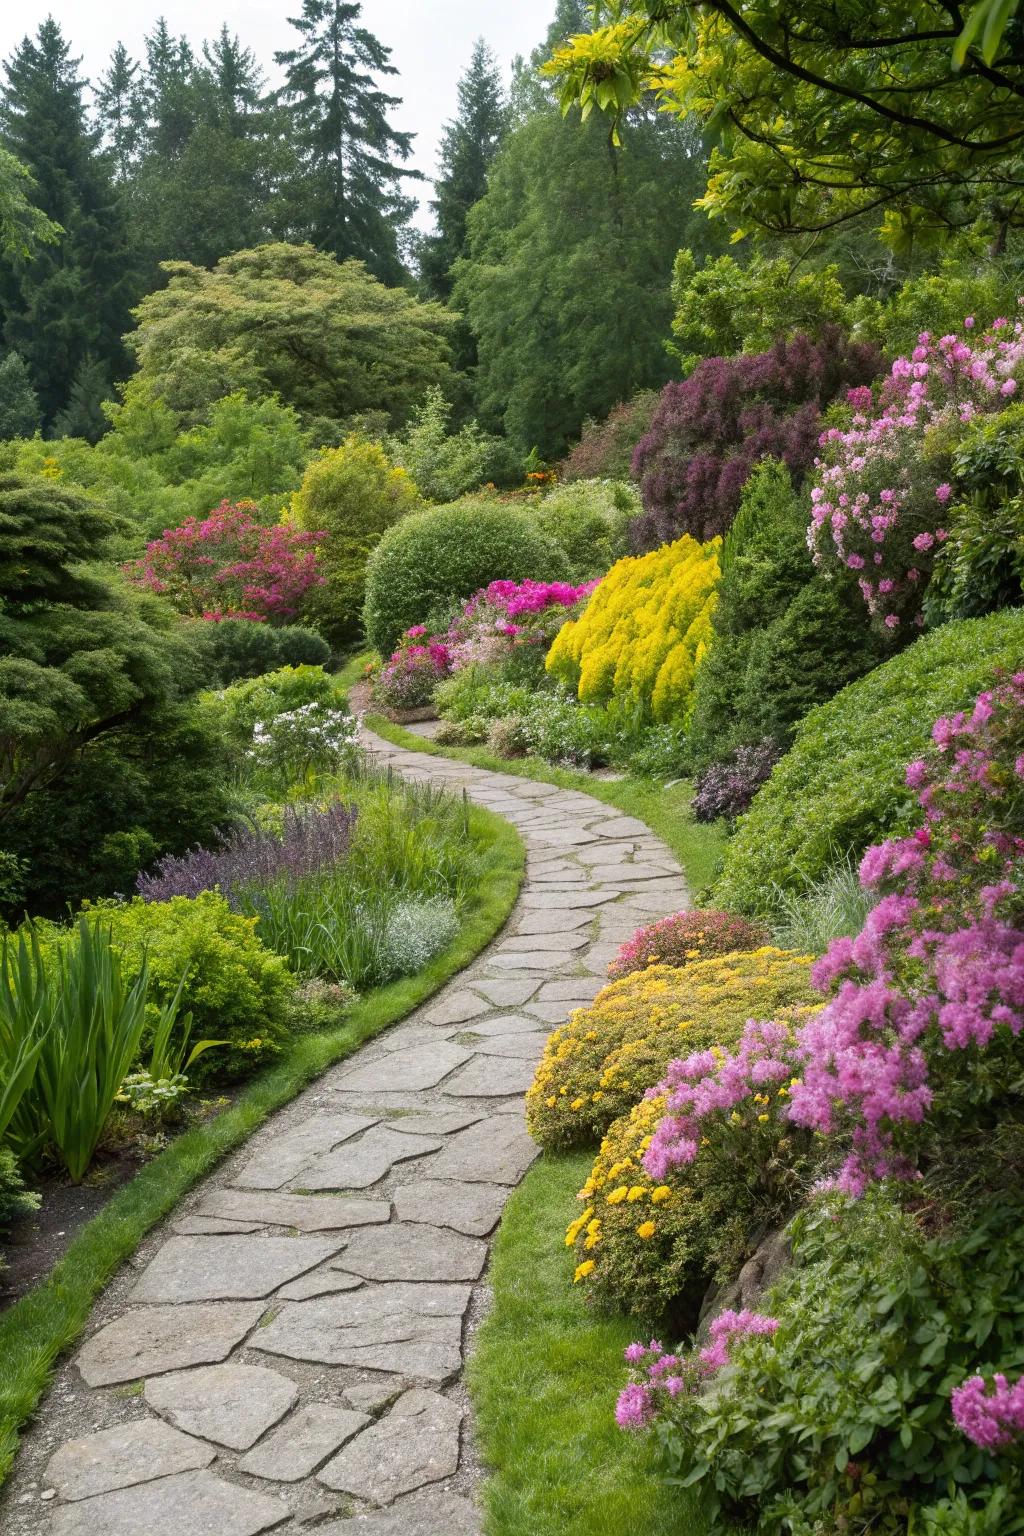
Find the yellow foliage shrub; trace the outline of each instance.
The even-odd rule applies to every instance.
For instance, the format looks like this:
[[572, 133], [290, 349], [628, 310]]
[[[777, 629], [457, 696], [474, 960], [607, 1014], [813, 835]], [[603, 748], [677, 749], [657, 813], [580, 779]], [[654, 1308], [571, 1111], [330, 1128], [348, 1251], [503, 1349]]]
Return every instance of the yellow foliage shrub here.
[[688, 536], [641, 557], [627, 557], [617, 562], [599, 584], [580, 617], [565, 624], [556, 637], [545, 662], [550, 673], [576, 691], [581, 702], [605, 703], [614, 700], [639, 708], [654, 721], [683, 720], [691, 704], [695, 671], [710, 641], [719, 572], [720, 538], [703, 545]]
[[[669, 1313], [678, 1328], [693, 1326], [708, 1285], [734, 1275], [773, 1221], [781, 1220], [798, 1199], [808, 1170], [805, 1160], [808, 1136], [774, 1114], [769, 1125], [759, 1124], [755, 1104], [737, 1130], [750, 1136], [758, 1162], [767, 1164], [772, 1177], [764, 1187], [748, 1179], [749, 1167], [712, 1145], [700, 1151], [694, 1163], [670, 1170], [659, 1184], [643, 1168], [642, 1156], [664, 1111], [663, 1098], [642, 1099], [610, 1125], [579, 1197], [582, 1212], [568, 1227], [564, 1241], [577, 1252], [576, 1280], [597, 1303], [658, 1323]], [[821, 1004], [778, 1010], [776, 1019], [796, 1027], [820, 1008]]]
[[532, 1135], [547, 1149], [597, 1142], [615, 1118], [629, 1111], [648, 1089], [656, 1085], [670, 1060], [718, 1045], [728, 1048], [737, 1041], [748, 1018], [771, 1019], [783, 1007], [814, 1001], [816, 995], [810, 983], [811, 958], [769, 946], [696, 961], [682, 969], [655, 964], [608, 984], [589, 1008], [574, 1011], [568, 1022], [551, 1034], [527, 1097], [527, 1122]]

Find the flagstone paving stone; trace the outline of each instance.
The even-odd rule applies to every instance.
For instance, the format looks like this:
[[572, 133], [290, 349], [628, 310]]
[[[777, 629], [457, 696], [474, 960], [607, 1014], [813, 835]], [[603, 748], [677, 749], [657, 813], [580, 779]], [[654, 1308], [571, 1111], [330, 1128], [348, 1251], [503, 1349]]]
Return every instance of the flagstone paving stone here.
[[96, 1325], [29, 1431], [0, 1507], [3, 1536], [250, 1536], [280, 1528], [284, 1536], [313, 1528], [322, 1536], [480, 1536], [476, 1468], [461, 1452], [466, 1319], [479, 1316], [488, 1244], [507, 1198], [539, 1152], [525, 1128], [522, 1099], [550, 1028], [593, 1000], [618, 946], [644, 924], [687, 904], [683, 878], [670, 852], [640, 823], [577, 791], [399, 750], [370, 736], [369, 750], [401, 772], [462, 791], [513, 821], [527, 842], [527, 883], [504, 931], [470, 967], [405, 1021], [323, 1075], [252, 1138], [142, 1250], [98, 1305]]

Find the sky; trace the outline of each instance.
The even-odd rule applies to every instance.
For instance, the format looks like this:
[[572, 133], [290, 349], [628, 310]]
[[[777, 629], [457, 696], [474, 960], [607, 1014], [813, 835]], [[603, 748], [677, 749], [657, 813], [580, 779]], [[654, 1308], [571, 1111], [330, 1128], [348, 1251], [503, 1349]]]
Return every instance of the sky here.
[[[507, 80], [514, 56], [528, 53], [542, 41], [555, 11], [555, 0], [505, 0], [504, 5], [483, 0], [363, 0], [362, 22], [393, 50], [392, 62], [401, 73], [386, 82], [385, 89], [404, 100], [392, 117], [395, 128], [417, 134], [410, 163], [431, 179], [436, 171], [436, 151], [443, 125], [455, 113], [457, 80], [465, 68], [475, 39], [482, 35], [494, 50]], [[122, 40], [134, 58], [143, 54], [143, 37], [162, 13], [174, 35], [185, 34], [197, 49], [203, 38], [217, 34], [223, 21], [250, 47], [273, 79], [273, 52], [292, 47], [297, 36], [286, 19], [301, 8], [300, 0], [8, 0], [0, 5], [0, 58], [8, 59], [26, 33], [33, 33], [48, 14], [53, 16], [82, 60], [81, 73], [90, 79], [104, 72], [112, 47]], [[408, 183], [423, 205], [416, 223], [428, 228], [430, 186]]]

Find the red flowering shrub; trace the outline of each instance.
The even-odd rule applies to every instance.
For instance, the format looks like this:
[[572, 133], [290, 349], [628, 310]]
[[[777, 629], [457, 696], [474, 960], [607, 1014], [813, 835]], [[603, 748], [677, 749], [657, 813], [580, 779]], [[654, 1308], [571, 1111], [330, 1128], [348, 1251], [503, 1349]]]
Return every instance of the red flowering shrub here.
[[397, 648], [376, 676], [373, 687], [373, 700], [387, 708], [403, 710], [420, 708], [430, 704], [437, 683], [452, 672], [452, 658], [446, 639], [429, 635], [425, 625], [416, 625], [404, 633]]
[[741, 491], [756, 462], [767, 455], [782, 460], [797, 479], [813, 465], [820, 432], [821, 409], [851, 386], [866, 384], [878, 373], [882, 360], [874, 345], [850, 342], [836, 327], [829, 327], [816, 342], [803, 335], [777, 343], [767, 352], [704, 359], [686, 380], [666, 385], [648, 431], [640, 440], [633, 455], [632, 474], [640, 482], [644, 513], [631, 526], [635, 548], [649, 549], [687, 533], [702, 542], [727, 531], [738, 508]]
[[656, 964], [682, 968], [691, 962], [716, 956], [758, 949], [770, 942], [770, 933], [765, 925], [726, 912], [713, 910], [691, 910], [677, 913], [640, 929], [621, 948], [607, 971], [611, 981]]
[[166, 530], [160, 539], [148, 543], [145, 555], [125, 568], [130, 579], [145, 589], [167, 597], [178, 611], [191, 617], [217, 621], [226, 618], [284, 622], [296, 617], [308, 593], [324, 581], [317, 568], [317, 549], [325, 535], [319, 532], [302, 532], [285, 525], [264, 526], [257, 520], [255, 503], [245, 501], [233, 504], [225, 500], [204, 519], [190, 517], [178, 528]]
[[646, 389], [626, 401], [616, 405], [601, 422], [589, 418], [583, 425], [580, 440], [556, 468], [559, 482], [598, 479], [628, 480], [634, 449], [650, 427], [659, 402], [659, 391]]

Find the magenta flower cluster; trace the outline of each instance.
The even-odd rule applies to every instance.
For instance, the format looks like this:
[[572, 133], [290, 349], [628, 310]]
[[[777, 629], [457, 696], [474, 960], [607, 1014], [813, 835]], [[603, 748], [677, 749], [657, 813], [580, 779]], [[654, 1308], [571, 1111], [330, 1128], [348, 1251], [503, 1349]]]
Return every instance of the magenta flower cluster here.
[[[945, 508], [955, 493], [938, 462], [925, 451], [927, 434], [938, 428], [967, 424], [977, 413], [998, 410], [1016, 395], [1024, 379], [1024, 326], [997, 319], [987, 333], [972, 341], [949, 334], [936, 339], [924, 331], [910, 357], [897, 357], [880, 390], [877, 407], [870, 389], [862, 386], [847, 393], [855, 412], [848, 428], [831, 427], [820, 436], [808, 542], [816, 565], [836, 565], [854, 571], [871, 617], [890, 632], [907, 623], [921, 624], [921, 598], [938, 552], [948, 536]], [[964, 328], [973, 331], [973, 318]]]
[[496, 580], [477, 592], [465, 603], [461, 614], [452, 624], [447, 637], [456, 671], [474, 665], [500, 665], [525, 648], [547, 648], [572, 609], [585, 600], [597, 585], [596, 581], [578, 585], [554, 582]]
[[127, 575], [138, 586], [165, 597], [186, 616], [213, 621], [230, 618], [267, 622], [291, 620], [299, 613], [308, 594], [324, 580], [317, 567], [317, 549], [327, 535], [321, 532], [303, 532], [283, 524], [267, 526], [258, 520], [258, 509], [253, 502], [231, 503], [225, 500], [204, 519], [190, 517], [178, 528], [165, 530], [161, 538], [148, 543], [144, 556], [124, 567]]
[[658, 1340], [653, 1339], [646, 1345], [634, 1341], [623, 1354], [635, 1377], [620, 1393], [615, 1410], [616, 1421], [620, 1428], [634, 1431], [649, 1428], [663, 1408], [682, 1394], [693, 1395], [720, 1369], [729, 1363], [729, 1345], [732, 1340], [745, 1336], [773, 1334], [780, 1326], [776, 1319], [746, 1309], [740, 1312], [725, 1310], [714, 1319], [709, 1330], [710, 1344], [685, 1356], [667, 1352]]
[[1024, 1441], [1024, 1376], [1011, 1385], [1002, 1373], [994, 1373], [991, 1390], [980, 1374], [968, 1379], [951, 1394], [951, 1403], [954, 1420], [960, 1430], [977, 1445], [986, 1451], [1001, 1451]]
[[447, 641], [428, 635], [425, 625], [417, 625], [406, 631], [394, 653], [384, 665], [374, 683], [374, 696], [378, 702], [394, 709], [412, 709], [427, 705], [432, 698], [436, 684], [453, 670], [453, 658]]
[[615, 980], [653, 964], [683, 967], [693, 961], [745, 950], [754, 950], [770, 942], [770, 932], [764, 925], [734, 914], [712, 909], [689, 909], [669, 916], [637, 930], [629, 941], [623, 944], [608, 969], [609, 980]]

